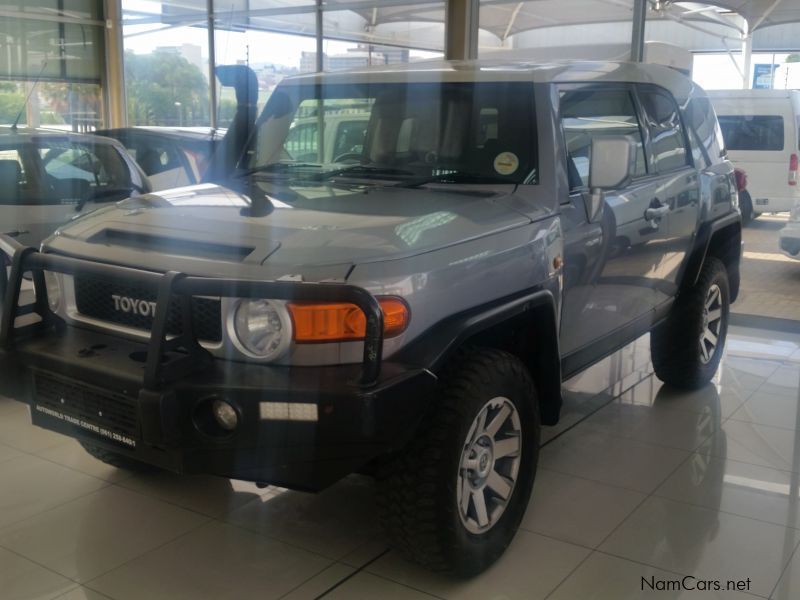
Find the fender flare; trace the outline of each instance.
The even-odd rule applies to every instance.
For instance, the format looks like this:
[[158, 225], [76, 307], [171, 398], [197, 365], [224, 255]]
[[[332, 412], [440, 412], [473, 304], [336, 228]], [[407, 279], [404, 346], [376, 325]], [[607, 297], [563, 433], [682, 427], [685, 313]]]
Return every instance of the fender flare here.
[[535, 352], [531, 352], [524, 360], [535, 382], [539, 398], [541, 422], [547, 426], [557, 423], [562, 402], [561, 387], [561, 370], [558, 333], [557, 303], [551, 290], [538, 288], [491, 302], [449, 317], [434, 325], [393, 356], [391, 360], [420, 365], [435, 373], [466, 344], [478, 337], [513, 320], [531, 318], [536, 327]]
[[704, 223], [700, 226], [693, 250], [687, 262], [683, 273], [679, 280], [681, 289], [694, 285], [697, 281], [714, 237], [717, 233], [726, 228], [735, 225], [739, 224], [739, 238], [738, 259], [741, 259], [741, 215], [737, 212], [731, 212], [724, 216]]

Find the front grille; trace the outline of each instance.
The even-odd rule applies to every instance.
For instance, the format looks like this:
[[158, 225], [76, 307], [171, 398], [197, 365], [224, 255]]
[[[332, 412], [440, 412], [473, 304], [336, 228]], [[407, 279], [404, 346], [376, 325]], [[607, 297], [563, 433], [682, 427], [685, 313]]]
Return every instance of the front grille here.
[[122, 395], [77, 384], [37, 372], [35, 379], [35, 400], [38, 410], [46, 414], [57, 415], [63, 420], [79, 424], [83, 427], [94, 431], [93, 426], [129, 438], [136, 439], [140, 436], [136, 400]]
[[[78, 275], [74, 276], [76, 307], [79, 313], [92, 318], [150, 332], [154, 315], [144, 315], [131, 310], [127, 312], [119, 308], [113, 296], [149, 302], [154, 302], [157, 297], [156, 287], [109, 279], [100, 279]], [[193, 297], [191, 301], [192, 309], [192, 325], [197, 339], [209, 342], [218, 342], [222, 340], [221, 303], [219, 299]], [[176, 335], [181, 334], [182, 324], [181, 308], [178, 297], [173, 297], [169, 307], [167, 326], [167, 334]]]

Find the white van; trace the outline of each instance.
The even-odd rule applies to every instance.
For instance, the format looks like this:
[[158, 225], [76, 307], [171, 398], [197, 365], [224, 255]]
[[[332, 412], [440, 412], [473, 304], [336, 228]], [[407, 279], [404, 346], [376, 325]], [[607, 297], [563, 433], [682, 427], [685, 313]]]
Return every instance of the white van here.
[[708, 92], [717, 113], [730, 160], [747, 173], [749, 194], [752, 199], [752, 207], [742, 205], [743, 220], [760, 213], [790, 211], [800, 196], [798, 181], [798, 129], [800, 125], [800, 92], [788, 90], [726, 90]]

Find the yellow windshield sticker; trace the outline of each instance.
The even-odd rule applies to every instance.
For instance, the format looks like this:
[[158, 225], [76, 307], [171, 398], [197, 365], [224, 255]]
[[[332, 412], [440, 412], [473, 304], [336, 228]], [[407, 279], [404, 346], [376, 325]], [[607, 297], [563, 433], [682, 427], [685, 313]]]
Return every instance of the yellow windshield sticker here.
[[497, 173], [501, 175], [511, 175], [519, 168], [519, 159], [513, 152], [503, 152], [498, 154], [494, 160], [494, 168]]

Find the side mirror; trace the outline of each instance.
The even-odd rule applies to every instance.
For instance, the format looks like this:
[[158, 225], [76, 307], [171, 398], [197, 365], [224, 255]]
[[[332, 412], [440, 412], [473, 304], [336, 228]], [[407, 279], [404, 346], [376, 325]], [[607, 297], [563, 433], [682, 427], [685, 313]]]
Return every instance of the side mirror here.
[[589, 182], [590, 191], [585, 199], [588, 222], [597, 223], [602, 219], [605, 201], [604, 191], [624, 187], [629, 180], [635, 168], [635, 152], [634, 145], [628, 136], [601, 136], [593, 139], [592, 143]]
[[634, 145], [628, 136], [604, 136], [593, 138], [592, 143], [589, 182], [590, 189], [608, 190], [624, 187], [634, 171], [635, 163]]

